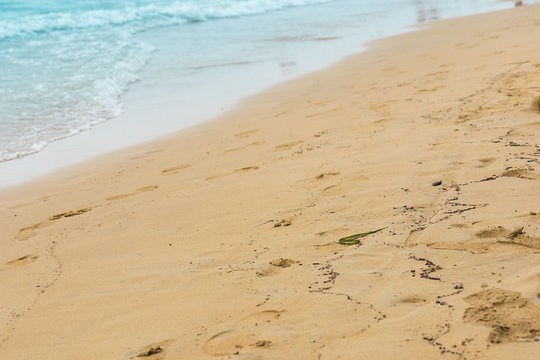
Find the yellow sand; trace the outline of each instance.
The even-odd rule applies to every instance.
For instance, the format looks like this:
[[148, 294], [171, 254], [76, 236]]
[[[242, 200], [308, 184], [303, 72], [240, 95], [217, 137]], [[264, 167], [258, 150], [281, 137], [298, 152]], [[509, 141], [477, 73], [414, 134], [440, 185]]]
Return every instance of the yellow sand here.
[[[540, 347], [540, 289], [540, 112], [540, 47], [540, 6], [525, 6], [508, 11], [440, 22], [428, 29], [379, 41], [369, 50], [335, 66], [276, 87], [248, 99], [222, 118], [155, 142], [106, 156], [1, 194], [0, 199], [0, 359], [14, 359], [302, 359], [538, 359]], [[362, 239], [360, 245], [339, 246], [340, 237], [387, 227]]]

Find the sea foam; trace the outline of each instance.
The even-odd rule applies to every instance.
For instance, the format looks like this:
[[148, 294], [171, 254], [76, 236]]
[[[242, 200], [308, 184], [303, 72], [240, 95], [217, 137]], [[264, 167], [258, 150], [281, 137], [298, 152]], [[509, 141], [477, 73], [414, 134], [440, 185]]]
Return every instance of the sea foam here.
[[18, 16], [14, 15], [3, 19], [0, 15], [0, 39], [69, 30], [78, 30], [98, 27], [113, 26], [132, 24], [141, 30], [145, 28], [203, 21], [214, 19], [252, 15], [293, 7], [327, 2], [332, 0], [217, 0], [185, 0], [183, 1], [161, 1], [154, 2], [142, 1], [111, 9], [85, 10], [74, 9], [70, 12], [53, 11], [49, 13]]

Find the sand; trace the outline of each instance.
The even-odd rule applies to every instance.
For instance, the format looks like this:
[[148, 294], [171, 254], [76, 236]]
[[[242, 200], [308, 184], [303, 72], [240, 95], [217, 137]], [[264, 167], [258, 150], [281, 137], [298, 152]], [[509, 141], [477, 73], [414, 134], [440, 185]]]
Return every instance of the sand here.
[[[249, 98], [218, 119], [156, 141], [97, 159], [1, 193], [0, 314], [0, 358], [5, 359], [438, 359], [536, 359], [540, 350], [540, 103], [540, 54], [538, 47], [540, 5], [439, 22], [420, 31], [374, 42], [368, 50], [335, 66], [280, 85]], [[339, 238], [381, 228], [385, 229], [361, 238], [358, 245], [339, 245]]]

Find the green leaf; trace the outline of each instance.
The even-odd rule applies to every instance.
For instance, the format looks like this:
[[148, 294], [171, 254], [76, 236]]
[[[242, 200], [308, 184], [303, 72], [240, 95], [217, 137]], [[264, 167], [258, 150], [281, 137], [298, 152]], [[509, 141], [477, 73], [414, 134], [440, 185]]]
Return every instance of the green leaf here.
[[376, 233], [386, 228], [387, 227], [384, 227], [379, 229], [363, 233], [354, 234], [346, 237], [344, 237], [338, 240], [339, 244], [344, 245], [355, 245], [360, 243], [359, 239], [366, 236], [371, 234]]

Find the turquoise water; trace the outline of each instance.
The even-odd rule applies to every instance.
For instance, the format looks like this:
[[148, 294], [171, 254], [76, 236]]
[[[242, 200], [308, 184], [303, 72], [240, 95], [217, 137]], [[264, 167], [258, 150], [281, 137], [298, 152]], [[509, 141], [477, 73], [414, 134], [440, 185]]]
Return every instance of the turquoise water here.
[[84, 131], [97, 124], [118, 116], [124, 109], [119, 98], [127, 89], [130, 84], [139, 79], [138, 73], [148, 60], [155, 49], [147, 43], [137, 39], [135, 35], [154, 28], [200, 22], [226, 17], [237, 17], [261, 13], [289, 7], [321, 2], [316, 0], [280, 0], [230, 1], [193, 0], [175, 1], [135, 0], [121, 1], [99, 0], [73, 1], [51, 0], [18, 0], [14, 1], [0, 1], [0, 96], [0, 161], [10, 160], [41, 150], [50, 142]]
[[[5, 164], [33, 157], [55, 143], [71, 143], [61, 151], [85, 153], [86, 157], [120, 146], [142, 141], [209, 119], [241, 98], [278, 82], [324, 67], [348, 55], [362, 50], [362, 44], [366, 41], [410, 30], [409, 26], [423, 22], [505, 8], [513, 4], [481, 0], [167, 0], [0, 0], [0, 185], [28, 179]], [[92, 149], [89, 143], [100, 144], [99, 151]], [[91, 141], [85, 133], [96, 134]], [[77, 141], [58, 140], [74, 137]]]

